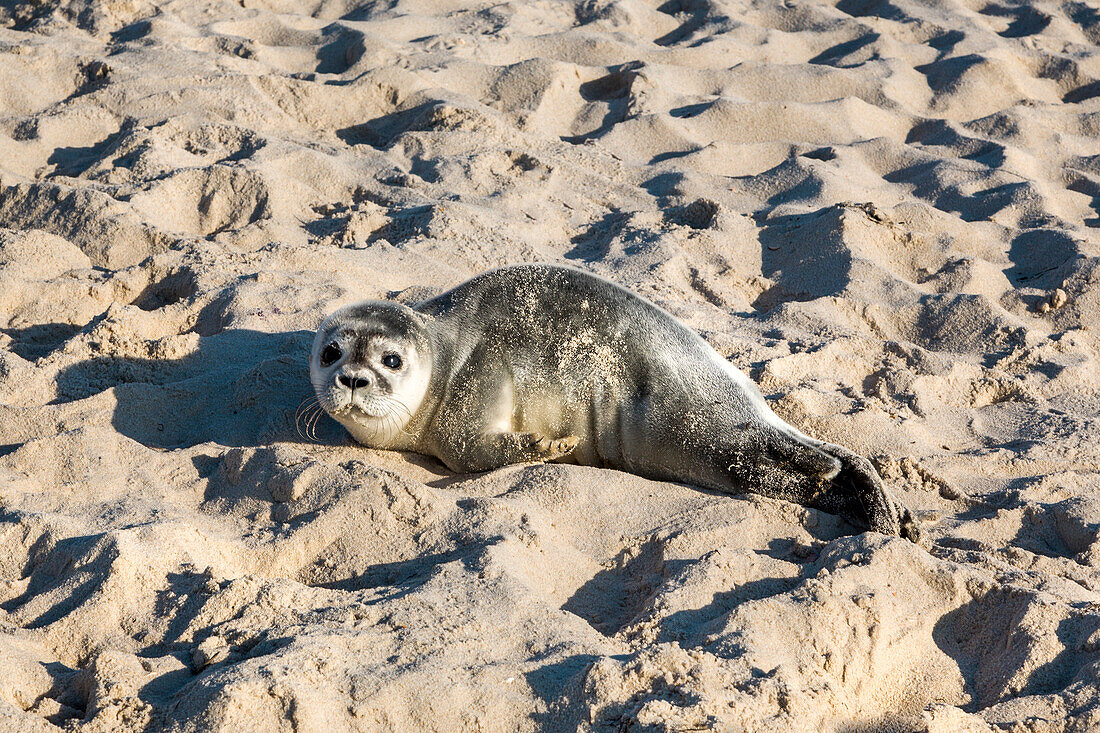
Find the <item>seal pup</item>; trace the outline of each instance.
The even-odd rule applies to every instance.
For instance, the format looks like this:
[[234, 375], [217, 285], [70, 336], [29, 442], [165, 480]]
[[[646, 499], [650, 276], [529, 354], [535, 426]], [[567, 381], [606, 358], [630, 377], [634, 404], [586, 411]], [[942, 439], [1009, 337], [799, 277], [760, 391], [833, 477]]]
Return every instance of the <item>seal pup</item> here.
[[919, 530], [910, 512], [891, 496], [869, 461], [840, 446], [810, 438], [774, 414], [755, 385], [696, 334], [658, 306], [601, 277], [569, 267], [535, 264], [504, 267], [483, 273], [445, 293], [412, 307], [385, 301], [367, 301], [338, 309], [319, 326], [311, 353], [311, 380], [320, 405], [361, 443], [374, 448], [406, 450], [435, 456], [455, 472], [477, 472], [528, 461], [553, 461], [619, 469], [655, 479], [677, 481], [729, 493], [752, 492], [836, 513], [858, 528], [917, 539]]

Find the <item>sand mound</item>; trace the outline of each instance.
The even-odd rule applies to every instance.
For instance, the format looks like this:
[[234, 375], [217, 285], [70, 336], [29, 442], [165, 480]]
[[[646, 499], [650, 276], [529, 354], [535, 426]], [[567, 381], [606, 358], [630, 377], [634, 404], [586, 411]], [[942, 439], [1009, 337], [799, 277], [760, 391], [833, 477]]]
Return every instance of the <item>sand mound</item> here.
[[[633, 0], [503, 4], [260, 0], [193, 2], [53, 0], [0, 6], [0, 539], [0, 726], [6, 730], [706, 730], [1088, 731], [1100, 727], [1100, 294], [1100, 53], [1100, 15], [1082, 3], [746, 2]], [[354, 447], [332, 421], [300, 407], [309, 395], [307, 352], [314, 328], [331, 309], [367, 297], [414, 303], [491, 266], [528, 261], [570, 262], [620, 282], [666, 307], [761, 384], [780, 414], [809, 432], [866, 454], [923, 523], [925, 546], [852, 531], [834, 516], [762, 498], [724, 496], [605, 470], [557, 465], [512, 467], [479, 476], [451, 476], [433, 460]]]

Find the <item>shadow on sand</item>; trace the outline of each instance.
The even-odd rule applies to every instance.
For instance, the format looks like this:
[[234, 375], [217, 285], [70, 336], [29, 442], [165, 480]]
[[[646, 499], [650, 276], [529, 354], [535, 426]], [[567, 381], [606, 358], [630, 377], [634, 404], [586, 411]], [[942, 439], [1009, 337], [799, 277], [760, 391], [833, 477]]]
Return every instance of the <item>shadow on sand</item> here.
[[[236, 447], [256, 447], [278, 442], [307, 442], [295, 426], [295, 413], [312, 394], [309, 378], [308, 356], [313, 334], [307, 331], [270, 333], [241, 329], [233, 329], [200, 338], [198, 349], [180, 359], [146, 359], [116, 356], [99, 357], [80, 362], [62, 371], [58, 377], [58, 403], [73, 402], [112, 388], [118, 402], [111, 422], [117, 431], [147, 446], [162, 449], [183, 448], [207, 442]], [[343, 442], [343, 430], [324, 414], [315, 423], [317, 441], [324, 443]]]

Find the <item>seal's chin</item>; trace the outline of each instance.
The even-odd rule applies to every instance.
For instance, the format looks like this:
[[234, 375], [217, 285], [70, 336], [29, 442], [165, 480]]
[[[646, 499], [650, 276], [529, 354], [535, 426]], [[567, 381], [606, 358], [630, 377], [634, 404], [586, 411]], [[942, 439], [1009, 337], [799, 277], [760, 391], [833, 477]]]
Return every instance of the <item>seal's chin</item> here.
[[331, 401], [324, 407], [330, 416], [345, 427], [355, 440], [364, 445], [375, 448], [390, 448], [403, 445], [406, 438], [412, 436], [404, 430], [411, 416], [399, 398], [386, 395], [360, 395], [357, 390], [355, 395], [334, 393], [329, 394]]

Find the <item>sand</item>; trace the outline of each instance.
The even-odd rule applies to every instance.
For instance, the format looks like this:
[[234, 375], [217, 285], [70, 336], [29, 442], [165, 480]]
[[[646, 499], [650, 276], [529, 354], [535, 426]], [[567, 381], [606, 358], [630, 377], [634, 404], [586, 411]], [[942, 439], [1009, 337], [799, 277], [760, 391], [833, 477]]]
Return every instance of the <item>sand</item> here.
[[[474, 2], [315, 0], [44, 0], [0, 5], [0, 730], [24, 731], [375, 730], [1098, 731], [1100, 718], [1100, 11], [1086, 2], [622, 0]], [[294, 413], [309, 394], [307, 355], [313, 329], [335, 307], [369, 297], [415, 303], [492, 266], [531, 261], [570, 263], [617, 281], [668, 309], [759, 383], [777, 412], [804, 431], [871, 456], [890, 487], [921, 519], [924, 544], [854, 530], [831, 515], [760, 497], [723, 495], [608, 470], [564, 465], [517, 465], [482, 475], [452, 475], [433, 459], [355, 447], [330, 419], [315, 421], [316, 442], [301, 436]]]

